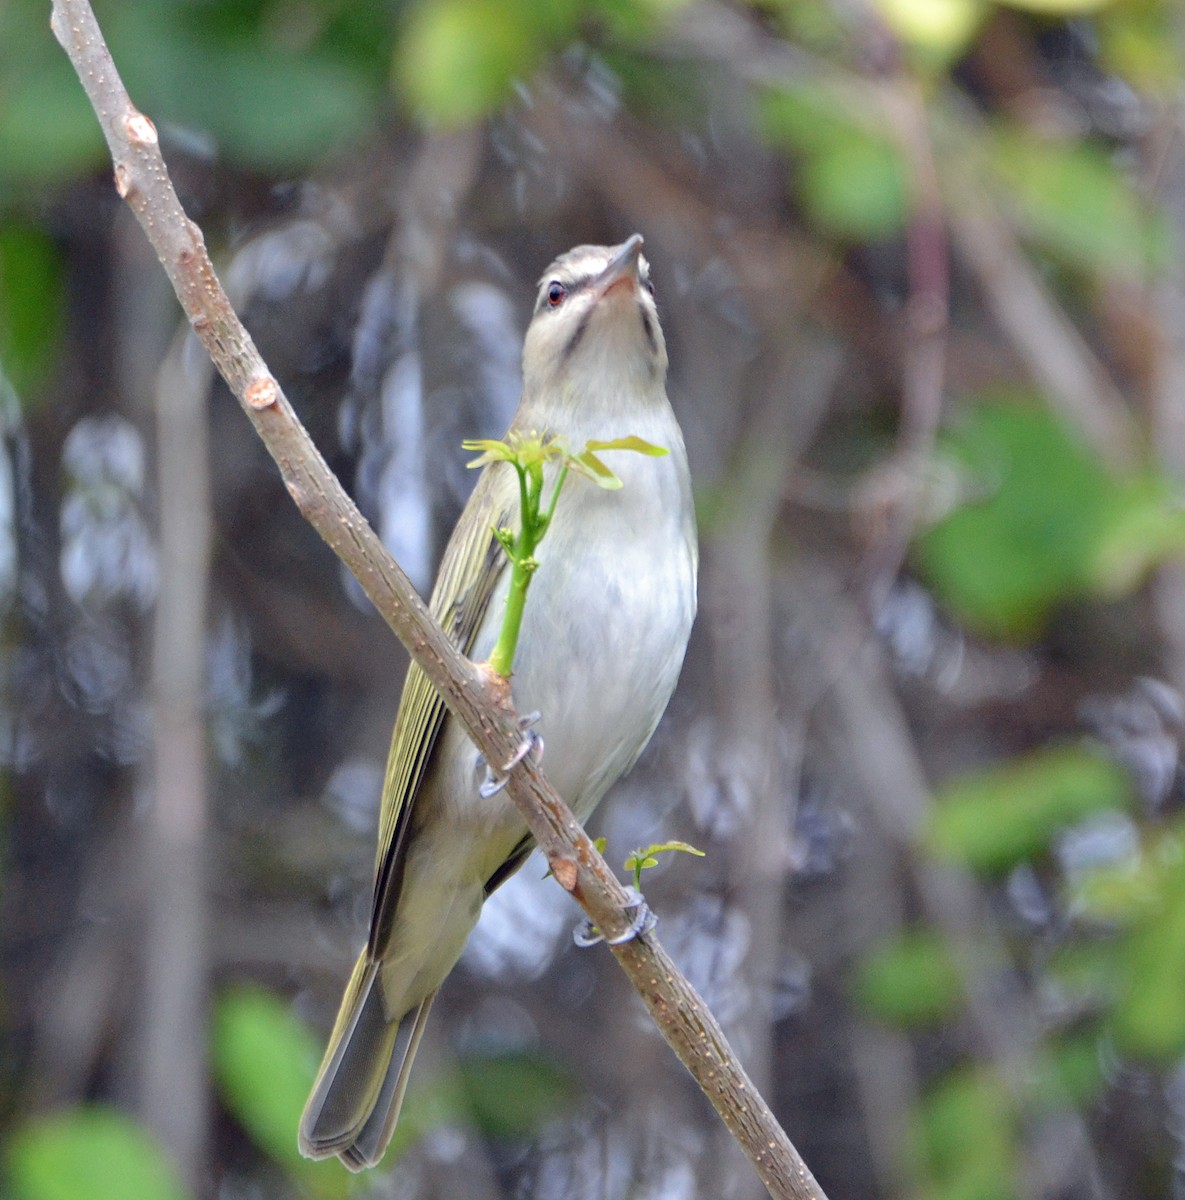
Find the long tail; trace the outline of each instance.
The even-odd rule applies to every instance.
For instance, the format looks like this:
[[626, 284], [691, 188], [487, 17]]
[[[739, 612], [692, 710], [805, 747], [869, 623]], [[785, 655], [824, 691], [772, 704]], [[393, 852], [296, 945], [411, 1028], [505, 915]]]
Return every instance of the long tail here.
[[349, 982], [322, 1064], [300, 1123], [299, 1146], [303, 1155], [316, 1159], [337, 1155], [352, 1172], [378, 1164], [394, 1132], [410, 1071], [435, 993], [429, 995], [400, 1019], [387, 1019], [378, 982], [379, 963], [362, 951]]

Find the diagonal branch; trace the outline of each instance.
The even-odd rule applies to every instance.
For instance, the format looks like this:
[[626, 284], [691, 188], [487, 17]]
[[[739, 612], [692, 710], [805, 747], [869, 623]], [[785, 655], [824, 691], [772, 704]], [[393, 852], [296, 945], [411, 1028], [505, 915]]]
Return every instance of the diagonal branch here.
[[[116, 189], [131, 207], [157, 253], [192, 326], [278, 464], [285, 485], [304, 516], [353, 573], [379, 611], [431, 681], [489, 763], [511, 762], [520, 737], [507, 683], [463, 657], [434, 623], [408, 580], [327, 467], [232, 308], [215, 275], [199, 228], [188, 219], [171, 185], [152, 122], [132, 106], [87, 0], [54, 0], [51, 25], [70, 59], [98, 116], [113, 159]], [[651, 933], [612, 948], [665, 1037], [737, 1139], [774, 1200], [825, 1200], [824, 1194], [739, 1063], [716, 1020]], [[510, 772], [507, 790], [546, 855], [555, 876], [610, 939], [629, 929], [628, 896], [566, 806], [528, 757]]]

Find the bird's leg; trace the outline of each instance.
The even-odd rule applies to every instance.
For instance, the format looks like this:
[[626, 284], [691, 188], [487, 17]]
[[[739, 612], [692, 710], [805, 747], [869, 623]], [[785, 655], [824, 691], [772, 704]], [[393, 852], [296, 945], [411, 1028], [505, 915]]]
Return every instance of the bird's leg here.
[[649, 932], [656, 926], [658, 919], [656, 914], [650, 909], [641, 893], [633, 885], [626, 888], [628, 898], [625, 909], [634, 913], [629, 927], [621, 934], [612, 938], [606, 938], [588, 917], [583, 918], [573, 932], [573, 940], [578, 947], [587, 948], [604, 941], [606, 945], [614, 946], [623, 944]]
[[[530, 754], [536, 763], [542, 760], [544, 749], [543, 737], [535, 731], [531, 727], [540, 720], [541, 714], [536, 711], [519, 718], [518, 725], [524, 736], [514, 754], [497, 775], [486, 763], [485, 777], [479, 787], [479, 794], [484, 799], [490, 799], [505, 787], [510, 770]], [[483, 760], [479, 754], [479, 765]]]

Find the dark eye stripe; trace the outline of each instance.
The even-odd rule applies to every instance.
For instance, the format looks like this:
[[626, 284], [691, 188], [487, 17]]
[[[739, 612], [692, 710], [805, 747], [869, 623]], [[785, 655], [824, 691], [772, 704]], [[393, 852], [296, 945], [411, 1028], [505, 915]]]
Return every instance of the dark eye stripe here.
[[657, 354], [658, 348], [655, 334], [651, 317], [644, 305], [639, 304], [639, 308], [641, 315], [642, 323], [649, 348], [652, 354]]
[[557, 283], [566, 290], [568, 300], [586, 288], [597, 276], [593, 274], [587, 274], [569, 280], [562, 277], [550, 277], [541, 284], [535, 309], [536, 313], [553, 307], [548, 301], [548, 292], [552, 285]]

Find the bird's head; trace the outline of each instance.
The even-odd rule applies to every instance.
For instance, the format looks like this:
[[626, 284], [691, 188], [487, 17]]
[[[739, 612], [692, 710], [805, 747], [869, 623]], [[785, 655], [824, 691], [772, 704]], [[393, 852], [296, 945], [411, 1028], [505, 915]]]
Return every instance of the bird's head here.
[[655, 393], [664, 397], [667, 354], [655, 302], [648, 264], [641, 254], [642, 238], [636, 233], [618, 247], [580, 246], [559, 257], [541, 277], [532, 320], [527, 332], [523, 352], [524, 400], [540, 403], [601, 403], [613, 407], [633, 404]]

